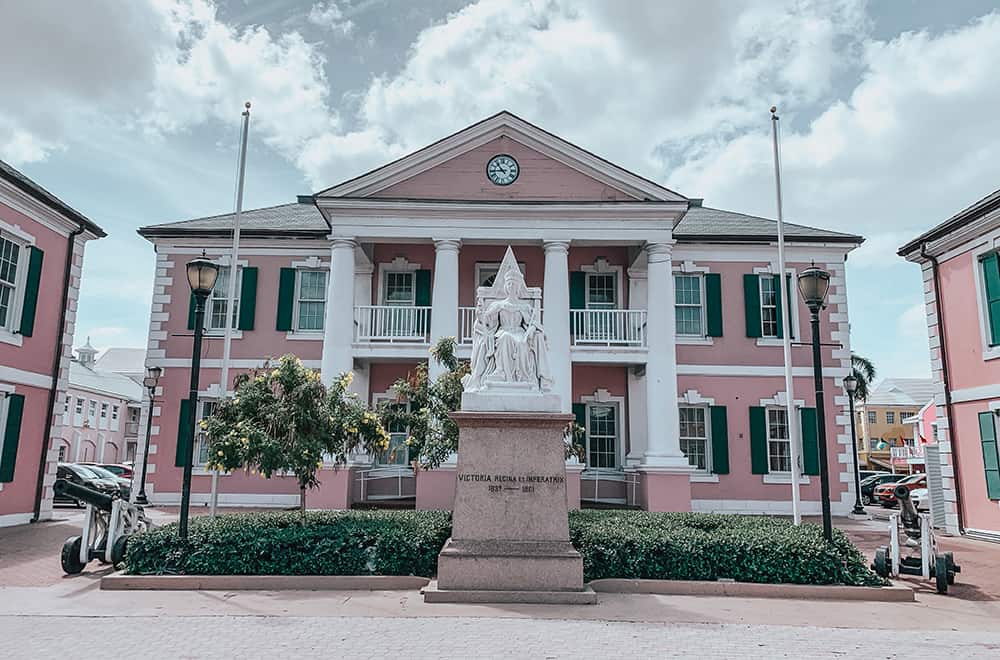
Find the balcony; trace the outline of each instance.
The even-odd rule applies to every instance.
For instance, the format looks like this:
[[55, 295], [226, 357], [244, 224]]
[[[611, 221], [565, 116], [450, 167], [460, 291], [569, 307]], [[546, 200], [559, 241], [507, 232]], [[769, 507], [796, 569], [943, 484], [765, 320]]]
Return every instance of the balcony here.
[[431, 307], [395, 306], [355, 306], [355, 342], [364, 343], [429, 343]]
[[124, 431], [125, 437], [130, 438], [138, 436], [138, 429], [139, 425], [138, 422], [126, 422]]
[[639, 348], [646, 347], [646, 310], [620, 309], [588, 309], [584, 310], [570, 310], [571, 324], [571, 347], [624, 347]]
[[891, 447], [891, 459], [893, 463], [915, 464], [913, 463], [922, 464], [924, 461], [923, 445], [918, 444], [913, 446], [907, 445]]

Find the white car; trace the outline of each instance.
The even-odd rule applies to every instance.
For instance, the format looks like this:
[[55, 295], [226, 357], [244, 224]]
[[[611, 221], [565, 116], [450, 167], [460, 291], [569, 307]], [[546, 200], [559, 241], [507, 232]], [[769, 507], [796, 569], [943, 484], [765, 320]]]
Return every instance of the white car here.
[[913, 501], [915, 509], [919, 512], [929, 512], [929, 503], [928, 488], [919, 488], [911, 491], [910, 494], [910, 499]]

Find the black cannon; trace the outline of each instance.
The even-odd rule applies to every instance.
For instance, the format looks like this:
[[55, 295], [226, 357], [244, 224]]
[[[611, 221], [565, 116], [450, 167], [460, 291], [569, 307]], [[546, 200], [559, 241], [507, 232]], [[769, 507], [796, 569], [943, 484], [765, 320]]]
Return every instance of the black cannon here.
[[57, 479], [53, 486], [55, 493], [66, 495], [87, 505], [86, 514], [82, 535], [68, 538], [63, 545], [61, 556], [62, 569], [68, 574], [81, 573], [88, 562], [95, 559], [108, 564], [118, 564], [124, 559], [128, 540], [131, 535], [151, 527], [142, 507], [114, 495], [109, 495], [63, 479]]

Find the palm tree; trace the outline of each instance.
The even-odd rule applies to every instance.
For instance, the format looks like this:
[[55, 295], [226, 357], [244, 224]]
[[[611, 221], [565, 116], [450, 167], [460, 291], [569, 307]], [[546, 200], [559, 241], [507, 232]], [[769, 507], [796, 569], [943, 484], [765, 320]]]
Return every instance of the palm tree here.
[[875, 379], [877, 372], [876, 368], [871, 360], [858, 354], [852, 353], [851, 358], [853, 375], [857, 382], [857, 386], [855, 394], [855, 399], [859, 401], [866, 401], [870, 393], [869, 389]]

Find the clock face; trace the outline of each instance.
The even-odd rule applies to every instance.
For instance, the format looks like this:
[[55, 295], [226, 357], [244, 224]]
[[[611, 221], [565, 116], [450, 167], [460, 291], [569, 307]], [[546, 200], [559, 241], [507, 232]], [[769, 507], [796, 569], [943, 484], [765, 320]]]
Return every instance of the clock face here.
[[518, 178], [519, 172], [519, 166], [516, 160], [512, 157], [506, 154], [502, 154], [493, 157], [489, 162], [487, 166], [487, 174], [490, 181], [497, 185], [504, 186], [512, 184]]

